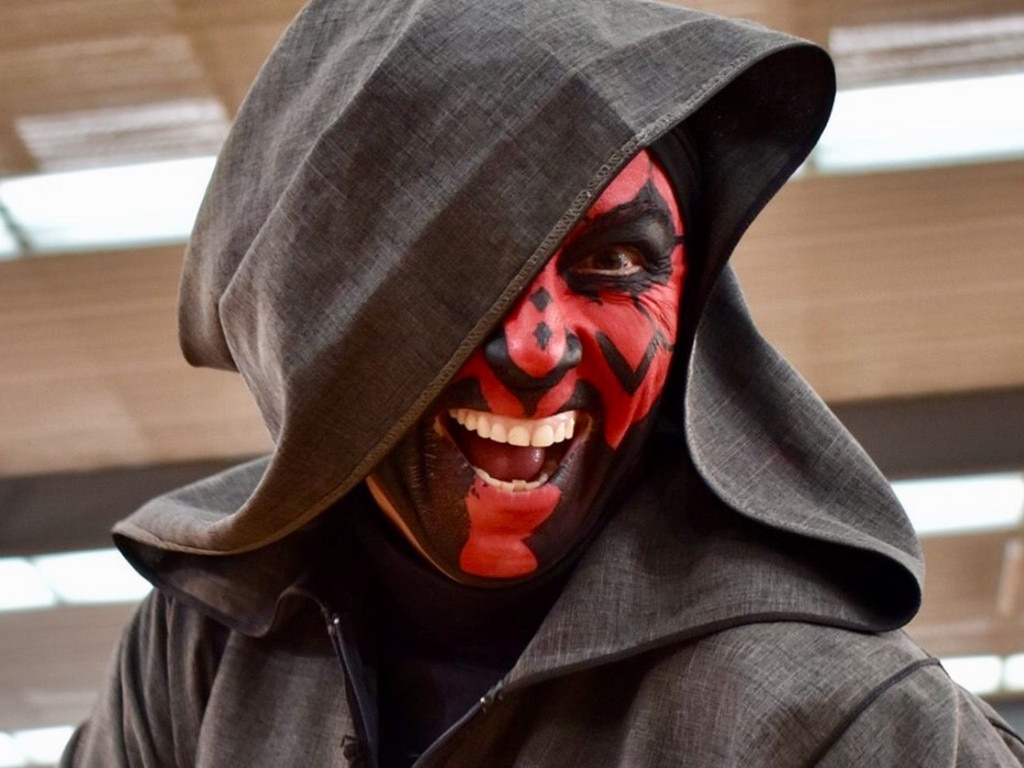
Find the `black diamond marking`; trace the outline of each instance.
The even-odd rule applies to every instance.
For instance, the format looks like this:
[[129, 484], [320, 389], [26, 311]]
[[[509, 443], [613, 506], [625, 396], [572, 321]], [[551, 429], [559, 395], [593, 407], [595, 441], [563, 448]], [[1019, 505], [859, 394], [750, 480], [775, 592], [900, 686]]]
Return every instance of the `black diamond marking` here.
[[552, 300], [550, 293], [543, 287], [541, 287], [530, 296], [529, 300], [535, 307], [538, 311], [543, 312]]
[[553, 335], [549, 327], [546, 323], [542, 322], [537, 325], [533, 334], [541, 350], [545, 350]]
[[650, 366], [659, 348], [671, 350], [671, 346], [660, 332], [656, 332], [649, 342], [638, 366], [634, 369], [606, 335], [599, 332], [596, 337], [603, 354], [611, 369], [625, 392], [630, 396], [634, 395], [639, 386], [646, 376]]

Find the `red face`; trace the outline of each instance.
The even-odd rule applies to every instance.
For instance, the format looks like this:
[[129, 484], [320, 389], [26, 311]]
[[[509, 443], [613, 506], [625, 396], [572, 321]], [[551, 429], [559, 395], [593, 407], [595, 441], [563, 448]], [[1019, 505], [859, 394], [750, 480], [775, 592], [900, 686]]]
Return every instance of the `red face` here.
[[532, 576], [562, 560], [595, 527], [601, 503], [636, 462], [669, 370], [685, 270], [682, 218], [668, 178], [644, 150], [617, 175], [488, 340], [476, 350], [440, 398], [436, 412], [424, 418], [367, 479], [375, 499], [412, 544], [439, 569], [457, 581], [484, 585]]

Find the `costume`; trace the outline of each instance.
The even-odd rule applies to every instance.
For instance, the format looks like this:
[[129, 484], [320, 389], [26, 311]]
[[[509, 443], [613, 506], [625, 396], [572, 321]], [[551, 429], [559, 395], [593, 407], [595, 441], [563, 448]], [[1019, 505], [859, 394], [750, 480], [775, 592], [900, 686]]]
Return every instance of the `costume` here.
[[[540, 765], [1019, 765], [1024, 746], [988, 707], [954, 686], [937, 663], [899, 632], [919, 606], [921, 563], [915, 536], [883, 477], [822, 403], [753, 328], [726, 260], [745, 227], [809, 152], [827, 117], [835, 84], [830, 63], [821, 50], [783, 35], [662, 4], [630, 0], [454, 0], [335, 2], [314, 0], [287, 31], [248, 97], [222, 154], [186, 256], [181, 305], [182, 344], [191, 362], [240, 371], [276, 440], [274, 454], [149, 503], [114, 530], [121, 551], [159, 587], [127, 632], [108, 691], [64, 758], [67, 765], [376, 765], [381, 754], [373, 644], [358, 642], [364, 625], [354, 521], [374, 508], [362, 480], [380, 469], [540, 276], [581, 219], [640, 151], [649, 146], [682, 201], [687, 272], [672, 361], [659, 408], [643, 415], [648, 434], [629, 480], [588, 477], [601, 518], [573, 528], [582, 545], [552, 558], [553, 604], [505, 674], [418, 759], [421, 766]], [[490, 562], [471, 547], [466, 572], [489, 577]], [[543, 565], [542, 529], [531, 527], [525, 543]], [[440, 546], [438, 559], [460, 563], [466, 548]], [[528, 557], [513, 575], [533, 574]]]

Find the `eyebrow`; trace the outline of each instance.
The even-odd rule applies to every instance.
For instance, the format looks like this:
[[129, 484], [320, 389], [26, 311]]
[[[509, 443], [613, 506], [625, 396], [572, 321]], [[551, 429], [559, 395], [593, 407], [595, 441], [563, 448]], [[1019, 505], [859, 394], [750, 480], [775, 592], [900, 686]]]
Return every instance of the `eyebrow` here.
[[660, 210], [670, 217], [667, 203], [654, 184], [652, 179], [648, 179], [637, 191], [633, 198], [591, 218], [585, 216], [583, 221], [589, 225], [598, 224], [609, 218], [616, 218], [634, 216], [652, 209]]
[[668, 205], [650, 179], [638, 192], [634, 198], [592, 218], [583, 218], [584, 228], [565, 244], [557, 266], [561, 271], [571, 265], [579, 255], [580, 251], [588, 251], [608, 244], [645, 242], [653, 247], [656, 255], [663, 260], [668, 258], [679, 239], [673, 225], [672, 216]]

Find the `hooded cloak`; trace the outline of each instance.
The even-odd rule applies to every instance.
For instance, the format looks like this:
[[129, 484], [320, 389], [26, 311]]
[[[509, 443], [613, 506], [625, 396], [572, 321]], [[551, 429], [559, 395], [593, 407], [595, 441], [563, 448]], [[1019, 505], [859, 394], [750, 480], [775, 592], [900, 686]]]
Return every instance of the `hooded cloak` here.
[[886, 480], [822, 402], [756, 330], [726, 261], [750, 222], [807, 155], [827, 121], [835, 86], [830, 60], [817, 46], [757, 26], [644, 0], [312, 0], [294, 21], [259, 74], [223, 149], [186, 254], [180, 294], [181, 345], [191, 363], [237, 371], [244, 378], [274, 439], [272, 454], [154, 500], [116, 527], [114, 540], [136, 567], [159, 587], [127, 632], [111, 680], [92, 720], [74, 739], [64, 760], [107, 765], [193, 765], [374, 764], [375, 727], [357, 652], [338, 635], [357, 590], [327, 598], [345, 579], [322, 580], [317, 565], [345, 569], [346, 558], [322, 553], [351, 540], [351, 516], [369, 504], [363, 479], [416, 421], [505, 314], [615, 174], [644, 146], [657, 154], [686, 206], [688, 275], [680, 338], [643, 469], [573, 568], [551, 609], [509, 672], [421, 757], [421, 766], [538, 765], [1004, 765], [1024, 747], [989, 708], [953, 685], [933, 660], [898, 631], [919, 607], [922, 567], [916, 539]]
[[144, 572], [160, 581], [151, 564], [170, 552], [220, 556], [257, 551], [300, 529], [352, 490], [416, 420], [516, 299], [610, 179], [640, 148], [654, 144], [671, 167], [673, 153], [692, 152], [699, 174], [696, 258], [684, 309], [694, 344], [686, 371], [666, 394], [666, 428], [684, 437], [688, 453], [703, 479], [728, 506], [767, 526], [855, 549], [892, 584], [903, 621], [917, 608], [921, 567], [916, 540], [885, 480], [824, 405], [754, 329], [725, 262], [749, 222], [806, 156], [827, 120], [835, 87], [832, 66], [820, 48], [772, 31], [658, 3], [609, 0], [360, 2], [313, 0], [290, 26], [250, 91], [220, 157], [188, 248], [181, 282], [180, 329], [184, 353], [191, 363], [239, 371], [255, 398], [276, 446], [270, 456], [151, 502], [115, 529], [119, 544]]

